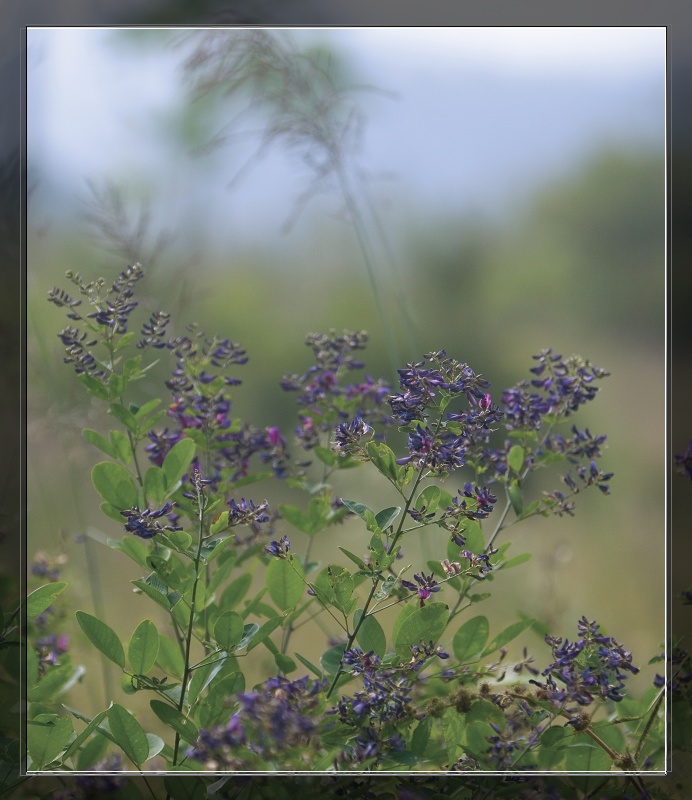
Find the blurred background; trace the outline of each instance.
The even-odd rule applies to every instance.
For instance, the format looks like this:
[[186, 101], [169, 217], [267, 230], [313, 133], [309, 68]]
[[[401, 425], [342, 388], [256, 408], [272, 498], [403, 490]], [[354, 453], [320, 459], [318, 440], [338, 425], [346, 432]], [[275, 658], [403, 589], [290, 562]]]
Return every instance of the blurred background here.
[[[83, 427], [108, 430], [101, 408], [84, 396], [56, 335], [68, 322], [45, 298], [53, 285], [67, 288], [65, 269], [111, 280], [131, 261], [141, 260], [148, 276], [139, 286], [142, 322], [158, 307], [171, 311], [176, 334], [191, 320], [244, 345], [250, 357], [233, 396], [235, 413], [257, 425], [279, 424], [288, 437], [297, 420], [294, 398], [278, 389], [281, 376], [310, 366], [305, 333], [343, 327], [368, 330], [367, 372], [396, 382], [396, 367], [440, 347], [488, 377], [496, 401], [504, 388], [528, 377], [532, 354], [547, 346], [564, 355], [578, 353], [610, 371], [595, 402], [574, 418], [578, 426], [609, 437], [601, 468], [615, 473], [609, 498], [590, 491], [577, 498], [576, 517], [531, 520], [506, 531], [514, 554], [531, 551], [534, 558], [492, 582], [492, 598], [476, 608], [490, 618], [493, 632], [524, 614], [536, 617], [555, 634], [575, 638], [577, 620], [583, 613], [631, 649], [643, 673], [632, 681], [639, 692], [649, 686], [657, 667], [644, 667], [665, 636], [665, 28], [463, 28], [283, 30], [275, 34], [288, 49], [311, 57], [342, 91], [354, 207], [309, 140], [279, 126], [280, 108], [218, 82], [202, 93], [191, 55], [213, 45], [201, 31], [29, 28], [27, 42], [28, 559], [37, 551], [69, 556], [63, 569], [75, 608], [99, 614], [125, 638], [156, 608], [129, 592], [128, 581], [141, 576], [125, 558], [96, 541], [122, 532], [100, 514], [88, 473], [100, 456], [79, 435]], [[381, 508], [395, 499], [354, 472], [335, 491]], [[315, 552], [325, 560], [359, 530], [354, 522]], [[90, 679], [81, 708], [88, 713], [104, 706]], [[365, 219], [371, 247], [367, 264], [358, 240], [358, 215]], [[528, 486], [531, 497], [559, 486], [555, 474]], [[526, 639], [541, 667], [549, 654], [538, 637]], [[75, 661], [91, 662], [90, 648], [75, 640]], [[272, 499], [284, 489], [260, 485], [257, 491]], [[436, 550], [426, 541], [421, 556], [433, 558]], [[164, 380], [170, 363], [154, 374]]]

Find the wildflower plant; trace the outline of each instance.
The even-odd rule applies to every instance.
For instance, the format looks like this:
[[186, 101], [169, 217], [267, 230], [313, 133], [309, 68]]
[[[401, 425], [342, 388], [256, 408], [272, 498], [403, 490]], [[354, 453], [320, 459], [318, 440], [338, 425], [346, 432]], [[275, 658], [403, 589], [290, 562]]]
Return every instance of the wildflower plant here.
[[[142, 601], [142, 617], [124, 642], [104, 620], [79, 609], [69, 633], [56, 636], [36, 625], [30, 640], [28, 771], [75, 771], [117, 763], [141, 771], [238, 773], [463, 772], [522, 773], [620, 770], [641, 790], [640, 772], [664, 768], [663, 677], [639, 701], [628, 698], [627, 679], [639, 670], [636, 657], [592, 620], [580, 619], [574, 641], [549, 633], [542, 648], [517, 647], [517, 638], [539, 624], [523, 618], [491, 635], [488, 619], [474, 610], [490, 593], [477, 591], [529, 557], [511, 554], [503, 533], [509, 524], [574, 513], [577, 494], [608, 494], [612, 474], [598, 467], [606, 437], [580, 429], [574, 419], [608, 373], [579, 357], [565, 358], [547, 349], [535, 356], [530, 378], [498, 394], [475, 368], [438, 350], [400, 368], [398, 388], [365, 373], [366, 333], [346, 331], [307, 336], [314, 363], [303, 373], [288, 373], [276, 381], [296, 406], [297, 424], [290, 435], [275, 426], [257, 428], [233, 415], [233, 399], [248, 355], [240, 345], [190, 326], [182, 336], [168, 333], [169, 315], [159, 311], [134, 329], [135, 286], [145, 274], [137, 263], [123, 271], [111, 285], [67, 273], [81, 299], [55, 287], [48, 300], [67, 312], [70, 328], [60, 334], [67, 364], [116, 426], [106, 435], [87, 428], [83, 437], [105, 456], [92, 468], [92, 482], [113, 532], [107, 544], [142, 571], [132, 583]], [[90, 718], [63, 700], [83, 671], [68, 660], [67, 637], [83, 636], [122, 672], [120, 684], [108, 687], [109, 705]], [[340, 472], [361, 469], [400, 498], [380, 509], [337, 494]], [[133, 384], [148, 378], [152, 364], [168, 355], [171, 361], [166, 397], [138, 405], [129, 400]], [[562, 464], [562, 487], [529, 500], [531, 479], [547, 464]], [[311, 545], [347, 523], [352, 535], [325, 563], [314, 558]], [[267, 477], [285, 481], [303, 501], [273, 505], [260, 487]], [[408, 564], [402, 548], [424, 535], [436, 543], [436, 559]], [[50, 582], [38, 590], [49, 602], [66, 587], [44, 556], [35, 570]], [[305, 625], [324, 638], [323, 648], [305, 651], [294, 644], [294, 633]], [[143, 700], [158, 725], [146, 732], [139, 719]], [[396, 609], [391, 630], [381, 622], [384, 609]]]
[[[539, 525], [575, 514], [577, 505], [609, 494], [613, 473], [600, 466], [607, 436], [580, 426], [579, 411], [596, 398], [606, 371], [579, 356], [564, 357], [549, 348], [535, 354], [525, 377], [500, 392], [471, 364], [440, 348], [404, 365], [386, 304], [396, 302], [406, 335], [406, 300], [395, 279], [387, 292], [376, 272], [377, 251], [389, 252], [385, 235], [363, 193], [363, 172], [354, 160], [363, 120], [330, 60], [293, 52], [285, 39], [251, 29], [241, 32], [209, 31], [195, 38], [184, 68], [194, 96], [241, 93], [252, 112], [264, 107], [268, 118], [258, 153], [280, 140], [309, 167], [314, 179], [296, 207], [332, 183], [353, 225], [399, 385], [366, 372], [367, 332], [332, 330], [307, 335], [312, 364], [276, 376], [277, 393], [296, 410], [292, 431], [243, 419], [234, 410], [248, 356], [244, 345], [193, 324], [183, 328], [163, 309], [138, 320], [138, 294], [146, 273], [136, 260], [111, 282], [65, 273], [71, 288], [52, 288], [47, 298], [68, 316], [60, 337], [66, 362], [108, 421], [107, 432], [86, 428], [82, 436], [99, 454], [90, 477], [108, 527], [113, 558], [130, 560], [140, 574], [122, 591], [135, 591], [142, 612], [123, 639], [101, 616], [79, 609], [65, 617], [71, 591], [56, 561], [37, 553], [31, 572], [38, 585], [26, 598], [26, 753], [14, 758], [24, 772], [60, 777], [56, 798], [121, 797], [304, 797], [306, 790], [342, 797], [458, 798], [517, 797], [677, 797], [648, 777], [667, 768], [665, 697], [670, 693], [685, 710], [674, 743], [682, 750], [689, 739], [690, 657], [677, 644], [650, 661], [663, 664], [643, 697], [630, 697], [627, 680], [645, 665], [597, 622], [581, 617], [574, 632], [544, 630], [540, 620], [520, 618], [498, 631], [476, 607], [491, 600], [494, 582], [529, 559], [505, 537], [509, 525]], [[71, 645], [81, 639], [119, 670], [119, 680], [101, 687], [108, 700], [93, 716], [76, 709], [69, 693], [78, 681], [93, 686], [93, 671], [72, 663]], [[343, 495], [344, 477], [360, 470], [377, 502]], [[103, 231], [121, 250], [143, 245], [141, 225], [124, 237], [121, 224]], [[4, 616], [3, 644], [19, 639], [19, 608]], [[300, 776], [290, 783], [263, 788], [263, 774]], [[541, 494], [537, 477], [558, 469], [559, 483]], [[168, 378], [154, 387], [154, 364], [168, 363]], [[5, 658], [4, 669], [19, 681], [19, 665]], [[434, 557], [413, 556], [423, 538]], [[149, 773], [165, 773], [162, 790], [149, 781]], [[689, 478], [689, 452], [676, 463]], [[535, 787], [526, 782], [534, 775], [548, 775]], [[272, 498], [279, 481], [281, 502]]]

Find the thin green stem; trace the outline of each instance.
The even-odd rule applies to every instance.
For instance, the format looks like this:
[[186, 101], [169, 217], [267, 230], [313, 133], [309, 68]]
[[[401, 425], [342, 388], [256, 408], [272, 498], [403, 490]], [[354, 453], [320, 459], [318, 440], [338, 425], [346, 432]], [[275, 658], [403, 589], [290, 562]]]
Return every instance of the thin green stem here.
[[634, 756], [635, 762], [639, 759], [640, 754], [645, 741], [649, 733], [665, 695], [665, 690], [662, 689], [653, 706], [649, 719], [639, 740]]
[[[372, 580], [372, 586], [362, 614], [352, 633], [349, 637], [345, 649], [348, 650], [351, 648], [364, 619], [366, 618], [368, 609], [377, 588], [378, 580], [374, 577]], [[339, 679], [344, 672], [343, 659], [327, 692], [326, 697], [328, 699], [334, 690]]]
[[[199, 536], [197, 550], [194, 563], [195, 577], [192, 590], [189, 619], [185, 645], [184, 669], [178, 711], [182, 715], [185, 703], [191, 670], [190, 659], [195, 612], [197, 590], [200, 578], [200, 569], [201, 554], [204, 538], [204, 525], [205, 505], [203, 493], [198, 489], [199, 519]], [[177, 765], [180, 742], [180, 733], [176, 732], [173, 760], [173, 766]]]

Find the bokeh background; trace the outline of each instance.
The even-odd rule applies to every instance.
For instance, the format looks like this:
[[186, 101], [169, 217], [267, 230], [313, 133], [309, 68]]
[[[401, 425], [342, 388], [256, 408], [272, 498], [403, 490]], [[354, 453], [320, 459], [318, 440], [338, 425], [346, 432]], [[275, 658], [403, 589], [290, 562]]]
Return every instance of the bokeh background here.
[[[538, 617], [554, 633], [572, 638], [583, 613], [632, 649], [639, 666], [660, 651], [665, 632], [665, 29], [627, 28], [283, 30], [292, 47], [317, 56], [352, 93], [362, 123], [351, 154], [354, 176], [386, 236], [374, 253], [374, 271], [385, 305], [378, 307], [349, 214], [336, 188], [326, 181], [304, 206], [299, 203], [315, 177], [305, 152], [279, 139], [254, 159], [270, 110], [220, 91], [195, 101], [185, 60], [203, 32], [29, 28], [27, 58], [28, 552], [66, 553], [72, 607], [99, 614], [125, 638], [155, 608], [129, 592], [128, 580], [140, 577], [126, 559], [97, 541], [122, 532], [101, 516], [88, 473], [100, 455], [80, 437], [81, 427], [108, 429], [101, 409], [84, 397], [55, 334], [68, 322], [45, 298], [52, 285], [66, 286], [65, 269], [108, 279], [138, 258], [148, 273], [140, 288], [143, 319], [156, 307], [171, 311], [178, 333], [191, 320], [245, 345], [251, 358], [233, 398], [236, 413], [258, 425], [278, 424], [288, 433], [297, 422], [294, 401], [277, 387], [282, 374], [308, 367], [305, 333], [343, 327], [369, 330], [368, 373], [396, 380], [388, 336], [403, 363], [439, 347], [486, 375], [495, 394], [529, 375], [532, 354], [544, 347], [583, 355], [611, 372], [595, 402], [575, 418], [578, 425], [609, 436], [602, 467], [615, 473], [610, 497], [588, 492], [577, 499], [576, 517], [533, 520], [510, 530], [514, 553], [532, 551], [534, 558], [492, 583], [492, 599], [479, 606], [495, 632], [522, 614]], [[101, 669], [75, 635], [73, 646], [92, 674], [78, 691], [86, 713], [103, 708]], [[342, 493], [382, 508], [393, 498], [352, 472]], [[355, 524], [321, 545], [324, 560], [358, 532]], [[657, 668], [647, 666], [632, 683], [643, 692]], [[526, 640], [540, 663], [549, 655], [534, 634]], [[557, 478], [548, 476], [528, 491], [557, 488]], [[216, 148], [207, 146], [220, 132], [227, 136]]]

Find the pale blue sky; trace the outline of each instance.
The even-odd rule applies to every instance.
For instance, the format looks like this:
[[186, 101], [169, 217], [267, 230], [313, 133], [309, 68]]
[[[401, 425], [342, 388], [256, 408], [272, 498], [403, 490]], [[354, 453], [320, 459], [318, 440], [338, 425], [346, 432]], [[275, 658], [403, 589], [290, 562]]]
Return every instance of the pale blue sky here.
[[[337, 49], [352, 57], [358, 73], [369, 83], [391, 92], [393, 96], [363, 95], [367, 123], [362, 160], [365, 167], [388, 174], [395, 195], [417, 198], [422, 206], [476, 207], [488, 212], [510, 206], [518, 194], [545, 177], [575, 165], [601, 144], [664, 146], [665, 28], [495, 28], [392, 28], [297, 30], [296, 37], [332, 40]], [[204, 197], [204, 219], [235, 229], [238, 237], [261, 227], [279, 227], [297, 193], [295, 165], [275, 152], [230, 195], [226, 187], [232, 173], [220, 155], [198, 160], [161, 138], [160, 133], [181, 103], [178, 87], [181, 52], [173, 48], [152, 48], [138, 52], [113, 46], [113, 29], [73, 28], [31, 28], [28, 33], [28, 91], [27, 136], [29, 163], [37, 172], [50, 206], [69, 212], [88, 180], [118, 182], [127, 193], [149, 192], [166, 217], [196, 222]]]

